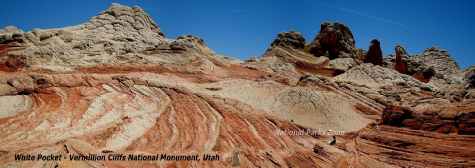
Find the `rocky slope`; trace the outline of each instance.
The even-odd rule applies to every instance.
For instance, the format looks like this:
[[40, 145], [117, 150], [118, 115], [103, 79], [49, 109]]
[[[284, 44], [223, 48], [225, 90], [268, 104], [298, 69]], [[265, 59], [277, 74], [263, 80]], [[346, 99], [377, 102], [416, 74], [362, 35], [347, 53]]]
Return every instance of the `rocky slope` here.
[[[340, 23], [323, 23], [321, 32], [308, 44], [299, 32], [281, 32], [261, 58], [241, 61], [217, 55], [200, 38], [188, 35], [172, 39], [166, 38], [157, 25], [142, 9], [115, 4], [80, 26], [26, 32], [10, 27], [0, 30], [0, 167], [475, 167], [475, 101], [472, 68], [462, 72], [446, 52], [430, 48], [421, 56], [400, 59], [398, 64], [405, 60], [413, 60], [421, 67], [434, 67], [434, 77], [424, 80], [410, 73], [403, 73], [387, 59], [384, 66], [370, 64], [374, 59], [355, 47], [351, 29]], [[216, 161], [73, 161], [66, 159], [59, 161], [14, 161], [17, 153], [68, 154], [153, 154], [162, 153], [183, 155], [190, 154], [218, 154], [221, 158]], [[337, 141], [329, 143], [334, 134]]]

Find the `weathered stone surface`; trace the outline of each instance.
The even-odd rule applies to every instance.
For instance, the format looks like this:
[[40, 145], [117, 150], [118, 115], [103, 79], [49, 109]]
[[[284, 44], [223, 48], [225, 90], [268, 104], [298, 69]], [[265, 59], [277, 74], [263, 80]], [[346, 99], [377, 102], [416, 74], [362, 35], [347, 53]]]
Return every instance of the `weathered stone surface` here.
[[419, 60], [423, 63], [429, 66], [432, 66], [437, 74], [441, 74], [445, 76], [447, 76], [457, 74], [461, 72], [461, 71], [458, 65], [455, 61], [449, 54], [447, 50], [439, 48], [433, 47], [426, 49], [423, 53], [414, 57], [414, 59]]
[[13, 86], [6, 84], [0, 84], [0, 95], [5, 95], [16, 94], [16, 90]]
[[[475, 162], [462, 158], [471, 159], [472, 157], [474, 144], [468, 141], [474, 141], [473, 136], [461, 136], [454, 134], [443, 134], [397, 127], [382, 125], [367, 128], [360, 131], [355, 143], [355, 147], [358, 151], [357, 157], [364, 157], [366, 161], [361, 161], [354, 163], [364, 167], [371, 167], [377, 165], [383, 167], [441, 167], [470, 167], [475, 165]], [[459, 159], [464, 160], [463, 162], [455, 161]], [[424, 152], [424, 157], [419, 154]], [[384, 157], [384, 161], [378, 160]], [[391, 164], [388, 165], [383, 163]]]
[[463, 81], [463, 75], [458, 65], [455, 61], [449, 54], [447, 50], [434, 47], [432, 47], [427, 49], [421, 54], [412, 57], [413, 60], [420, 63], [431, 67], [434, 71], [434, 75], [430, 82], [434, 85], [440, 88], [448, 87], [450, 85], [462, 85]]
[[[295, 43], [300, 35], [296, 32], [292, 33], [281, 33], [274, 41], [271, 45], [262, 56], [257, 60], [245, 62], [245, 66], [275, 74], [273, 76], [285, 76], [285, 81], [291, 83], [296, 83], [301, 75], [304, 75], [312, 73], [316, 73], [329, 76], [333, 76], [339, 73], [341, 73], [336, 70], [329, 67], [329, 59], [326, 57], [316, 57], [306, 52]], [[289, 38], [297, 38], [295, 39], [287, 39]]]
[[408, 57], [407, 53], [403, 47], [399, 45], [396, 45], [395, 50], [395, 62], [394, 69], [401, 73], [406, 74], [408, 73], [408, 70], [406, 62], [403, 61], [403, 59]]
[[7, 83], [7, 84], [16, 89], [17, 93], [22, 94], [31, 94], [35, 89], [36, 88], [34, 80], [30, 77], [28, 76], [22, 76], [14, 78], [8, 80]]
[[418, 57], [408, 55], [408, 54], [402, 46], [398, 45], [395, 48], [395, 55], [391, 55], [394, 57], [392, 58], [386, 58], [384, 61], [383, 65], [388, 68], [393, 68], [397, 71], [403, 74], [406, 74], [412, 76], [420, 81], [427, 83], [436, 75], [436, 73], [433, 66], [429, 64], [424, 63], [421, 59], [417, 58]]
[[12, 71], [16, 71], [17, 70], [25, 67], [26, 65], [26, 57], [21, 55], [15, 55], [17, 56], [10, 55], [5, 62], [5, 66], [10, 70]]
[[272, 47], [276, 46], [289, 47], [297, 49], [304, 49], [305, 45], [305, 40], [301, 33], [293, 31], [289, 31], [291, 32], [285, 32], [279, 33], [277, 37], [271, 44]]
[[321, 24], [320, 32], [315, 38], [308, 46], [308, 51], [315, 56], [319, 57], [320, 56], [326, 56], [331, 59], [340, 58], [352, 58], [356, 57], [355, 50], [355, 41], [352, 33], [349, 28], [345, 25], [337, 22], [326, 22]]
[[465, 84], [464, 84], [466, 89], [475, 89], [475, 66], [474, 66], [467, 68], [464, 72], [464, 78]]
[[203, 39], [200, 38], [195, 36], [190, 35], [187, 35], [183, 36], [178, 36], [176, 41], [174, 42], [179, 43], [181, 43], [185, 45], [187, 47], [196, 49], [203, 53], [212, 54], [213, 52], [212, 50], [208, 48]]
[[4, 118], [14, 116], [24, 111], [31, 110], [32, 101], [30, 97], [22, 95], [13, 95], [11, 96], [0, 96], [0, 107], [1, 105], [2, 109], [0, 112], [0, 118]]
[[[22, 56], [26, 58], [26, 63], [32, 66], [46, 67], [47, 66], [82, 66], [126, 62], [137, 62], [141, 61], [156, 62], [158, 60], [140, 55], [143, 52], [161, 44], [166, 41], [158, 27], [142, 9], [138, 7], [129, 7], [116, 4], [114, 4], [99, 15], [92, 18], [87, 22], [77, 26], [69, 27], [62, 29], [34, 29], [33, 31], [24, 33], [22, 32], [17, 33], [19, 38], [24, 42], [20, 44], [20, 47], [26, 47], [25, 49], [9, 51], [9, 55], [15, 58]], [[11, 33], [0, 33], [1, 36], [10, 36]], [[13, 63], [9, 63], [16, 65], [17, 61]]]
[[342, 71], [346, 71], [357, 65], [357, 62], [352, 58], [338, 58], [336, 59], [330, 60], [329, 66], [332, 68]]
[[464, 103], [458, 106], [453, 106], [446, 104], [430, 104], [435, 107], [428, 108], [416, 108], [412, 111], [406, 108], [396, 107], [391, 106], [386, 108], [383, 113], [382, 124], [400, 127], [407, 127], [412, 129], [438, 132], [447, 134], [452, 133], [475, 135], [475, 109], [469, 105]]
[[0, 29], [0, 44], [5, 44], [15, 42], [23, 42], [22, 37], [23, 35], [21, 30], [14, 26], [8, 26], [3, 29]]
[[335, 78], [335, 80], [349, 82], [356, 83], [360, 85], [365, 85], [374, 88], [378, 88], [384, 86], [388, 86], [397, 85], [400, 83], [411, 86], [424, 87], [425, 84], [407, 75], [401, 74], [396, 71], [392, 69], [385, 68], [380, 66], [376, 66], [372, 64], [361, 64], [340, 75]]
[[[437, 87], [430, 82], [425, 84], [411, 76], [394, 71], [394, 66], [366, 64], [358, 65], [364, 58], [353, 54], [354, 43], [348, 28], [337, 24], [324, 24], [318, 43], [335, 44], [338, 51], [334, 59], [310, 54], [302, 46], [305, 40], [295, 33], [279, 35], [263, 56], [246, 63], [213, 53], [200, 38], [188, 35], [170, 39], [165, 38], [158, 27], [142, 9], [115, 4], [85, 24], [59, 29], [37, 29], [25, 33], [12, 28], [0, 30], [1, 35], [19, 31], [21, 41], [12, 41], [0, 45], [1, 54], [25, 57], [25, 66], [12, 71], [5, 68], [7, 57], [0, 58], [0, 142], [0, 165], [11, 167], [220, 167], [475, 167], [474, 100], [469, 77], [462, 80], [467, 85], [447, 83], [445, 88]], [[121, 153], [126, 154], [191, 154], [216, 153], [221, 157], [219, 161], [156, 161], [67, 161], [15, 161], [13, 156], [18, 153], [67, 153], [80, 155]], [[423, 72], [425, 64], [413, 66], [408, 62], [408, 72]], [[327, 53], [333, 48], [325, 48]]]

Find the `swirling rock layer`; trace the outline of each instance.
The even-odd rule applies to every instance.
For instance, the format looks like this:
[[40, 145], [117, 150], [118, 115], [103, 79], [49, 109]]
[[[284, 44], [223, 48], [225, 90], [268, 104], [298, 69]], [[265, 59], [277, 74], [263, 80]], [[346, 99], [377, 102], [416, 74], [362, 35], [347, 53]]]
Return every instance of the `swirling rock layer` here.
[[[35, 30], [26, 33], [10, 26], [0, 31], [0, 167], [343, 167], [475, 167], [475, 128], [474, 101], [471, 96], [452, 98], [444, 90], [429, 83], [424, 83], [392, 69], [370, 64], [359, 64], [352, 35], [346, 26], [338, 24], [324, 24], [320, 36], [314, 41], [320, 56], [329, 50], [331, 58], [315, 56], [306, 51], [305, 40], [296, 32], [282, 33], [260, 59], [243, 62], [215, 54], [202, 39], [189, 35], [171, 39], [166, 39], [158, 27], [142, 9], [115, 4], [84, 24], [61, 29]], [[94, 160], [72, 161], [67, 158], [55, 161], [16, 161], [14, 155], [20, 153], [78, 155], [152, 154], [188, 155], [219, 154], [219, 161], [128, 161]], [[465, 82], [470, 89], [470, 77]], [[460, 91], [469, 95], [469, 89]]]

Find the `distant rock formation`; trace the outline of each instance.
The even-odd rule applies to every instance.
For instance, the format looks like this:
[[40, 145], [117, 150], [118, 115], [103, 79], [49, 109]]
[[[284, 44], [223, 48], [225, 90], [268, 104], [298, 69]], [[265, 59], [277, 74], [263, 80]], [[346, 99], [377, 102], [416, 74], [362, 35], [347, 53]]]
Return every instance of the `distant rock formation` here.
[[279, 33], [277, 37], [271, 44], [272, 47], [279, 46], [288, 47], [296, 49], [304, 49], [305, 45], [305, 40], [301, 33], [293, 31], [288, 31], [290, 32], [285, 32]]
[[384, 59], [384, 61], [383, 65], [388, 68], [392, 68], [399, 72], [400, 73], [412, 76], [420, 81], [424, 82], [426, 83], [430, 81], [435, 74], [433, 67], [427, 64], [426, 64], [421, 60], [413, 56], [411, 56], [406, 52], [405, 48], [400, 45], [396, 45], [395, 48], [395, 55], [390, 55], [390, 57]]
[[143, 56], [136, 56], [144, 52], [165, 44], [166, 44], [163, 34], [153, 20], [139, 7], [130, 7], [117, 4], [112, 4], [108, 9], [93, 17], [87, 22], [77, 26], [68, 27], [61, 29], [34, 29], [29, 32], [23, 32], [13, 27], [8, 27], [0, 31], [0, 43], [4, 44], [8, 43], [10, 47], [13, 45], [18, 48], [27, 47], [23, 50], [9, 50], [7, 55], [11, 55], [14, 59], [9, 62], [16, 68], [18, 63], [16, 58], [26, 56], [26, 62], [42, 66], [52, 66], [63, 65], [68, 67], [82, 65], [110, 64], [115, 62], [128, 61], [135, 62], [142, 58], [143, 61]]
[[420, 61], [424, 64], [431, 66], [434, 68], [436, 74], [441, 74], [445, 76], [449, 76], [455, 74], [461, 73], [460, 67], [458, 65], [455, 61], [449, 54], [447, 50], [435, 47], [432, 47], [427, 49], [420, 55], [415, 56], [414, 59]]
[[382, 51], [380, 46], [380, 42], [376, 39], [373, 39], [370, 46], [364, 62], [367, 63], [371, 63], [375, 65], [381, 65], [383, 64], [383, 60]]
[[179, 36], [175, 39], [177, 40], [173, 42], [172, 41], [171, 48], [179, 46], [184, 47], [181, 49], [192, 48], [196, 49], [201, 52], [210, 54], [214, 52], [213, 51], [207, 47], [206, 42], [205, 44], [204, 40], [199, 37], [191, 35], [185, 35], [183, 36]]
[[395, 58], [395, 62], [394, 69], [401, 73], [406, 74], [407, 72], [407, 65], [403, 60], [404, 57], [407, 57], [407, 54], [405, 50], [402, 46], [398, 45], [396, 45], [395, 50], [395, 54], [396, 54]]
[[[462, 72], [458, 65], [455, 61], [449, 54], [447, 50], [435, 47], [432, 47], [427, 49], [421, 54], [411, 57], [411, 60], [427, 67], [431, 67], [432, 71], [428, 72], [434, 74], [430, 81], [432, 83], [438, 87], [442, 88], [447, 86], [453, 84], [461, 85], [463, 82], [462, 78], [463, 78]], [[420, 72], [418, 76], [421, 76]]]
[[326, 56], [331, 59], [340, 58], [352, 58], [356, 57], [355, 41], [352, 33], [349, 28], [345, 25], [337, 22], [325, 22], [321, 24], [320, 32], [314, 40], [310, 43], [308, 47], [308, 51], [315, 56]]

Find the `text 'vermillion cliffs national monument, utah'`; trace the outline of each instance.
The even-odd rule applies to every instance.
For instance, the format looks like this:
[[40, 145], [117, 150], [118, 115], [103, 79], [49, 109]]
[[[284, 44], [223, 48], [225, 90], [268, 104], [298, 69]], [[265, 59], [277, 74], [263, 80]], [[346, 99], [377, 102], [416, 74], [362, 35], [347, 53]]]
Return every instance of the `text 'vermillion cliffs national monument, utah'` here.
[[0, 30], [0, 167], [245, 167], [286, 167], [300, 168], [323, 167], [475, 167], [475, 67], [461, 69], [448, 50], [436, 47], [426, 49], [421, 53], [410, 55], [402, 45], [396, 45], [391, 55], [383, 56], [381, 47], [385, 43], [377, 39], [368, 42], [367, 48], [357, 48], [351, 27], [341, 22], [322, 22], [318, 33], [306, 40], [300, 32], [292, 31], [279, 33], [261, 56], [244, 61], [216, 54], [201, 38], [191, 35], [169, 38], [142, 8], [113, 4], [109, 8], [79, 25], [54, 29], [35, 29], [25, 32], [11, 25]]

